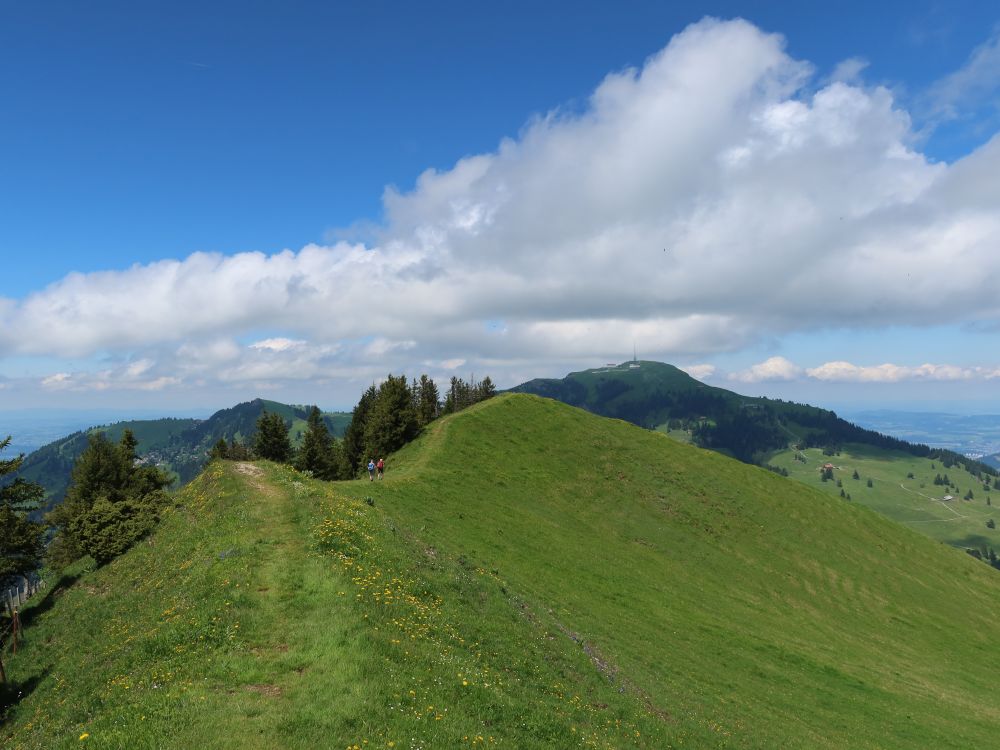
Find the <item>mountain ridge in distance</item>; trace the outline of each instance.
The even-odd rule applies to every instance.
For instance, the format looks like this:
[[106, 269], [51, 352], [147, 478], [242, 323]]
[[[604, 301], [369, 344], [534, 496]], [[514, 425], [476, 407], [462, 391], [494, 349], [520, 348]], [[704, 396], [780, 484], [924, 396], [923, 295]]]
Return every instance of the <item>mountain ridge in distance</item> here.
[[[206, 419], [169, 417], [158, 419], [125, 420], [77, 431], [49, 443], [28, 454], [18, 472], [8, 475], [11, 481], [20, 477], [41, 484], [46, 492], [44, 512], [60, 502], [65, 496], [74, 462], [86, 447], [90, 433], [103, 432], [111, 441], [117, 441], [126, 429], [132, 430], [138, 442], [138, 454], [141, 460], [155, 463], [173, 474], [178, 484], [183, 484], [194, 478], [207, 463], [209, 450], [221, 439], [244, 441], [250, 440], [255, 432], [256, 421], [265, 410], [280, 414], [290, 425], [290, 436], [295, 444], [304, 432], [310, 406], [292, 405], [259, 398], [214, 412]], [[323, 418], [332, 435], [341, 436], [350, 419], [350, 414], [343, 412], [324, 412]]]

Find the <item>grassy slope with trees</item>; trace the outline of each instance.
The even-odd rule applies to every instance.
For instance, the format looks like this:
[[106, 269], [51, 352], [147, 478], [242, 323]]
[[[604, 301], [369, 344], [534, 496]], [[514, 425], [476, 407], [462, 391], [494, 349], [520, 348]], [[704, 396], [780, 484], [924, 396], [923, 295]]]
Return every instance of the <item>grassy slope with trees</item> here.
[[[847, 444], [837, 455], [825, 455], [821, 449], [783, 450], [768, 459], [768, 463], [788, 470], [788, 476], [839, 497], [842, 490], [851, 499], [944, 543], [987, 554], [991, 548], [1000, 555], [1000, 532], [994, 526], [1000, 517], [1000, 489], [996, 478], [972, 475], [962, 466], [909, 455], [901, 452], [880, 450], [871, 446]], [[832, 478], [822, 481], [821, 468], [828, 463], [833, 463]], [[954, 499], [946, 502], [941, 499], [950, 494]], [[951, 484], [935, 483], [947, 478]], [[993, 529], [986, 524], [994, 519]]]
[[99, 747], [456, 747], [494, 744], [510, 747], [990, 747], [1000, 726], [995, 690], [1000, 580], [988, 567], [867, 510], [725, 457], [535, 397], [506, 395], [431, 424], [423, 436], [390, 458], [386, 481], [323, 483], [276, 465], [217, 462], [185, 489], [154, 537], [97, 571], [74, 570], [55, 595], [36, 600], [25, 616], [27, 642], [9, 667], [25, 696], [0, 729], [5, 748], [80, 747], [80, 737]]

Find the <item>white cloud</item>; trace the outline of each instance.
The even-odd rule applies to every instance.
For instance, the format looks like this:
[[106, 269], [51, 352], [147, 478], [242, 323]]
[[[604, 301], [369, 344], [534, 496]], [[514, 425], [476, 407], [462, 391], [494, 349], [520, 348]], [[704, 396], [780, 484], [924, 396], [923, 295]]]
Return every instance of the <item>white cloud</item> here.
[[971, 54], [963, 67], [938, 81], [929, 91], [929, 104], [934, 115], [940, 120], [949, 120], [958, 118], [985, 105], [997, 109], [996, 95], [1000, 87], [1000, 28], [997, 28], [985, 43], [977, 47]]
[[796, 379], [803, 370], [787, 359], [779, 356], [774, 356], [761, 363], [756, 364], [745, 370], [730, 374], [729, 379], [746, 383], [754, 383], [764, 381], [786, 381]]
[[769, 381], [788, 381], [806, 379], [828, 382], [861, 383], [897, 383], [909, 381], [985, 381], [1000, 377], [1000, 367], [966, 367], [948, 364], [937, 364], [927, 363], [915, 366], [886, 363], [875, 365], [860, 365], [841, 360], [827, 362], [815, 367], [804, 368], [783, 357], [775, 356], [741, 371], [731, 373], [727, 376], [729, 380], [744, 383], [755, 383]]
[[697, 380], [705, 380], [711, 378], [715, 373], [717, 368], [713, 365], [709, 364], [697, 364], [679, 368]]
[[306, 341], [277, 337], [279, 338], [270, 338], [252, 343], [250, 347], [254, 349], [274, 351], [275, 352], [282, 352], [305, 345]]
[[861, 366], [843, 361], [833, 361], [805, 371], [808, 377], [819, 380], [833, 382], [895, 383], [904, 381], [923, 380], [952, 381], [995, 378], [998, 374], [998, 370], [979, 367], [962, 367], [945, 364], [925, 364], [917, 366], [905, 366], [887, 363], [873, 366]]
[[[621, 360], [636, 343], [645, 357], [693, 358], [739, 349], [761, 338], [837, 325], [848, 328], [1000, 321], [996, 292], [1000, 279], [1000, 138], [952, 165], [932, 163], [916, 150], [910, 119], [887, 89], [859, 84], [860, 62], [847, 60], [828, 83], [814, 90], [809, 65], [786, 54], [783, 39], [741, 21], [708, 20], [687, 28], [641, 67], [611, 74], [594, 90], [583, 113], [552, 112], [530, 121], [516, 139], [505, 139], [494, 152], [467, 157], [447, 171], [426, 171], [408, 194], [389, 189], [384, 196], [386, 225], [373, 246], [344, 243], [276, 253], [198, 254], [118, 271], [70, 275], [21, 300], [0, 300], [0, 356], [125, 357], [137, 368], [87, 380], [117, 386], [210, 380], [271, 383], [284, 379], [360, 376], [425, 361], [520, 371], [526, 361], [593, 362]], [[776, 358], [736, 375], [740, 380], [796, 378], [792, 363]], [[849, 376], [828, 362], [809, 377]]]
[[61, 373], [55, 373], [42, 379], [41, 384], [43, 387], [53, 389], [58, 389], [66, 387], [71, 383], [72, 377], [69, 373], [59, 372]]
[[830, 77], [830, 82], [839, 82], [851, 84], [855, 84], [860, 82], [861, 74], [870, 64], [868, 60], [858, 57], [851, 57], [838, 63]]

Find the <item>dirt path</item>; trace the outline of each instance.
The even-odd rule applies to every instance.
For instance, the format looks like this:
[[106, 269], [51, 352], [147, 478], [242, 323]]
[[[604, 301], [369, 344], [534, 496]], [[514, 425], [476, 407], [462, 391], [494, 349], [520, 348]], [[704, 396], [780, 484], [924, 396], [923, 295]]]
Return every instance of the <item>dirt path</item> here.
[[958, 520], [964, 519], [968, 517], [959, 513], [945, 501], [927, 495], [918, 491], [907, 488], [904, 484], [900, 483], [900, 488], [907, 492], [911, 493], [940, 504], [954, 514], [956, 518], [932, 519], [909, 521], [906, 523], [921, 523], [944, 522], [952, 522]]
[[332, 735], [325, 726], [328, 721], [345, 721], [335, 710], [316, 711], [317, 701], [344, 700], [360, 689], [357, 655], [366, 653], [359, 640], [362, 629], [351, 609], [352, 603], [343, 595], [344, 583], [326, 559], [311, 553], [310, 542], [314, 516], [322, 497], [284, 468], [267, 464], [237, 463], [234, 467], [248, 495], [253, 512], [261, 517], [255, 554], [261, 555], [252, 588], [258, 605], [257, 618], [266, 634], [253, 647], [254, 666], [252, 683], [240, 689], [261, 695], [273, 725], [286, 726], [291, 734], [283, 739], [275, 736], [272, 747], [306, 747], [311, 743], [305, 739]]

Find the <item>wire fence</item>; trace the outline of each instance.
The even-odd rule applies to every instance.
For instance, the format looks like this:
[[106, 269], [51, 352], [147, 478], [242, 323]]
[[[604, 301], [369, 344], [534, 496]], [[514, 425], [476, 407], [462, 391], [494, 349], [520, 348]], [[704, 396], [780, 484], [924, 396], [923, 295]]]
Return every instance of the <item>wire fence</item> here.
[[8, 661], [16, 655], [19, 643], [23, 638], [23, 628], [19, 612], [24, 603], [41, 590], [44, 585], [44, 581], [34, 581], [22, 578], [16, 585], [7, 587], [0, 595], [3, 603], [0, 610], [6, 609], [6, 618], [0, 618], [0, 644], [0, 684], [7, 684], [7, 677], [4, 662], [5, 655], [9, 652]]

